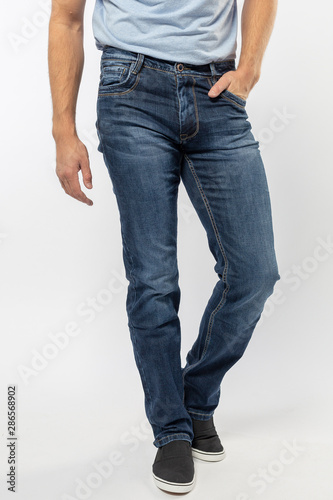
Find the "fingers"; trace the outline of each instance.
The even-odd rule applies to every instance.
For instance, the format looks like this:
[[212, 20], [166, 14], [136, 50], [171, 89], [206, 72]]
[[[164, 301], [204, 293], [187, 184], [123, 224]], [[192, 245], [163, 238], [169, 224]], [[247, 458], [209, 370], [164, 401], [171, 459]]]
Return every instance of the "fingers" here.
[[88, 198], [82, 190], [79, 179], [79, 171], [82, 171], [84, 186], [91, 190], [92, 186], [92, 176], [89, 163], [88, 151], [84, 144], [76, 138], [68, 140], [66, 137], [66, 141], [58, 141], [57, 146], [57, 161], [56, 172], [61, 184], [61, 185], [66, 193], [77, 200], [82, 202], [91, 207], [93, 204], [92, 200]]
[[81, 202], [85, 203], [89, 206], [92, 206], [93, 204], [92, 200], [88, 198], [82, 190], [80, 185], [78, 176], [78, 172], [74, 173], [72, 171], [68, 171], [63, 173], [61, 177], [59, 177], [62, 186], [64, 190], [67, 194]]
[[67, 194], [68, 194], [79, 201], [80, 201], [87, 204], [87, 205], [92, 206], [93, 204], [92, 200], [89, 199], [81, 189], [81, 187], [79, 181], [78, 174], [74, 175], [76, 176], [68, 175], [63, 177], [63, 182], [65, 186], [65, 190]]

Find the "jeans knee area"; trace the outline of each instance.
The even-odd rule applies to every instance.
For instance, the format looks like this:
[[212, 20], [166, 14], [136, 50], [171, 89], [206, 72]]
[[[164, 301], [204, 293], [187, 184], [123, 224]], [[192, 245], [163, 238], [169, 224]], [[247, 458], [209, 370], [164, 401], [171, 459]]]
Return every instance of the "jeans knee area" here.
[[[250, 294], [253, 300], [258, 302], [258, 305], [263, 308], [264, 305], [269, 296], [273, 293], [274, 287], [276, 283], [280, 278], [280, 276], [276, 268], [272, 268], [270, 271], [253, 275], [252, 275], [245, 280], [250, 284]], [[246, 289], [246, 285], [244, 288]]]

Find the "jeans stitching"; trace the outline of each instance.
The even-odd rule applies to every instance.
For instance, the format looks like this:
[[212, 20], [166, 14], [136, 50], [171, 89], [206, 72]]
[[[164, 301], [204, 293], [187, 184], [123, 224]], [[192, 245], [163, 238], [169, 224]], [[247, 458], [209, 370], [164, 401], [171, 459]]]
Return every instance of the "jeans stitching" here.
[[129, 327], [133, 330], [133, 336], [132, 334], [133, 341], [135, 345], [136, 355], [137, 353], [138, 362], [141, 368], [144, 381], [144, 386], [146, 387], [147, 391], [148, 400], [149, 405], [151, 405], [152, 399], [149, 388], [149, 385], [147, 384], [147, 380], [144, 368], [142, 363], [137, 344], [137, 340], [135, 336], [135, 332], [134, 331], [135, 329], [131, 323], [129, 323]]
[[179, 130], [179, 137], [181, 137], [181, 127], [180, 112], [181, 108], [179, 96], [178, 91], [178, 83], [177, 78], [175, 73], [174, 76], [176, 87], [176, 92], [178, 103], [178, 112]]
[[122, 227], [121, 225], [121, 230], [124, 247], [128, 257], [130, 264], [129, 275], [132, 280], [135, 293], [134, 301], [136, 300], [137, 292], [135, 278], [133, 274], [134, 264], [133, 258], [131, 253], [128, 248], [126, 240]]
[[[123, 77], [125, 71], [127, 68], [125, 65], [124, 67], [121, 74], [120, 73], [119, 79], [117, 83], [119, 83], [120, 80], [121, 82], [122, 75]], [[104, 66], [102, 70], [102, 73], [105, 78], [107, 75], [106, 67]], [[113, 65], [112, 67], [114, 67]], [[121, 67], [120, 65], [119, 67]]]
[[134, 65], [132, 68], [132, 74], [138, 75], [136, 74], [141, 70], [144, 60], [144, 55], [142, 54], [138, 54], [135, 61]]
[[194, 88], [196, 81], [194, 77], [192, 75], [193, 82], [192, 89], [194, 100], [195, 111], [196, 121], [196, 129], [195, 131], [192, 135], [188, 136], [187, 134], [180, 134], [180, 140], [187, 140], [193, 138], [198, 133], [199, 129], [199, 117], [198, 113], [196, 97]]
[[111, 58], [104, 58], [102, 57], [101, 61], [108, 61], [125, 62], [130, 63], [135, 62], [135, 59], [121, 59], [115, 58], [117, 59]]
[[185, 436], [190, 437], [185, 433], [177, 433], [175, 434], [171, 434], [163, 437], [159, 439], [156, 439], [155, 442], [159, 442], [166, 439], [167, 438], [175, 436]]
[[[121, 231], [123, 239], [123, 245], [126, 253], [128, 257], [130, 263], [129, 274], [131, 279], [132, 279], [134, 291], [134, 302], [136, 301], [137, 295], [137, 291], [135, 278], [133, 274], [134, 265], [132, 256], [127, 245], [125, 237], [123, 230], [121, 225]], [[136, 346], [136, 351], [138, 359], [138, 362], [141, 368], [145, 385], [147, 389], [147, 394], [149, 401], [149, 405], [153, 401], [150, 393], [144, 368], [140, 357], [139, 352], [137, 345], [137, 340], [135, 336], [135, 328], [129, 319], [128, 325], [133, 331], [133, 336], [132, 334], [133, 341]]]
[[187, 410], [188, 413], [196, 414], [198, 415], [209, 416], [213, 415], [214, 412], [204, 413], [195, 412], [191, 410]]
[[174, 71], [163, 70], [158, 68], [155, 68], [151, 66], [144, 64], [143, 65], [144, 67], [150, 69], [158, 71], [165, 72], [163, 73], [175, 74]]
[[[138, 73], [136, 76], [136, 80], [133, 86], [129, 89], [125, 91], [121, 92], [110, 92], [106, 93], [102, 92], [98, 92], [98, 97], [102, 97], [116, 95], [121, 95], [126, 94], [131, 92], [135, 89], [139, 82], [141, 73]], [[124, 81], [123, 83], [125, 83]]]
[[[219, 97], [223, 98], [231, 102], [231, 103], [236, 105], [242, 109], [246, 109], [245, 108], [246, 103], [243, 107], [243, 105], [241, 105], [235, 101], [221, 93], [220, 95], [219, 93]], [[209, 78], [208, 79], [212, 88], [213, 85], [212, 81], [213, 81], [214, 81], [215, 75], [214, 75], [212, 80]], [[214, 85], [216, 83], [215, 81]]]
[[245, 105], [242, 105], [238, 103], [234, 100], [228, 97], [221, 93], [220, 96], [221, 97], [229, 101], [242, 109], [245, 109]]
[[193, 165], [191, 161], [185, 153], [184, 156], [188, 164], [194, 178], [203, 200], [210, 218], [217, 241], [225, 262], [225, 267], [221, 279], [226, 285], [224, 290], [220, 301], [216, 307], [212, 312], [210, 316], [207, 331], [204, 348], [202, 354], [200, 358], [197, 362], [183, 370], [183, 375], [182, 373], [183, 380], [186, 373], [192, 368], [202, 361], [207, 351], [209, 343], [211, 336], [211, 330], [215, 315], [225, 302], [226, 296], [230, 288], [227, 282], [228, 260], [218, 233], [217, 227], [212, 213], [202, 187], [195, 171]]

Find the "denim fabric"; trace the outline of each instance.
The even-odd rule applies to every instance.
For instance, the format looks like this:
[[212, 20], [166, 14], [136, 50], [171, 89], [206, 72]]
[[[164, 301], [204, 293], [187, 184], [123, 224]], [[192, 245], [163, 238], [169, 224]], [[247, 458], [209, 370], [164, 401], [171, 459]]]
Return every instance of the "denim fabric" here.
[[[192, 418], [206, 421], [212, 416], [219, 402], [221, 382], [225, 374], [243, 355], [262, 312], [266, 299], [272, 294], [275, 283], [280, 278], [275, 254], [270, 199], [265, 170], [257, 142], [252, 134], [244, 100], [226, 89], [216, 98], [209, 98], [207, 92], [223, 73], [235, 69], [235, 59], [200, 66], [158, 59], [108, 46], [101, 54], [101, 70], [98, 90], [96, 127], [99, 139], [98, 149], [103, 154], [119, 209], [124, 262], [128, 284], [126, 304], [128, 323], [135, 359], [143, 385], [146, 415], [153, 429], [155, 446], [159, 447], [175, 439], [193, 440]], [[181, 336], [178, 312], [180, 300], [177, 259], [177, 198], [181, 179], [207, 235], [208, 246], [214, 257], [217, 280], [202, 316], [198, 335], [186, 357], [186, 365], [182, 368], [180, 354]], [[195, 247], [189, 257], [195, 263]]]

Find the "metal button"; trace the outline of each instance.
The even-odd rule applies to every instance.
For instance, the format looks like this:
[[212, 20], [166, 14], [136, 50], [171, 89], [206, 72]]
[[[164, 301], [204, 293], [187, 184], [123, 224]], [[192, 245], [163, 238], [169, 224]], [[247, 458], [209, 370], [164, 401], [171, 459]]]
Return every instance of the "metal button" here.
[[177, 69], [180, 71], [182, 71], [184, 68], [183, 64], [179, 63], [177, 65]]

